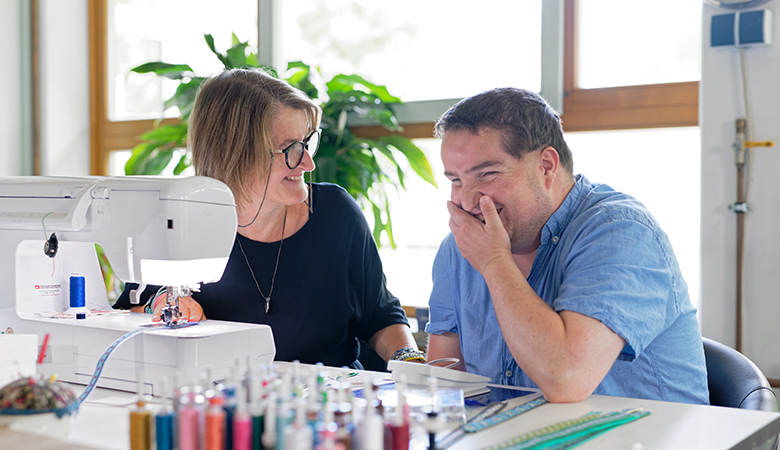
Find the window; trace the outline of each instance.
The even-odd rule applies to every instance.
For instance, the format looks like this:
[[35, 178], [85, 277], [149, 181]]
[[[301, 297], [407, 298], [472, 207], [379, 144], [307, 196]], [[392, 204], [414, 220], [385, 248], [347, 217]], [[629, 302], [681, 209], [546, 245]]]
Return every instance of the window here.
[[281, 33], [283, 61], [302, 60], [314, 66], [321, 66], [327, 80], [337, 73], [358, 73], [375, 83], [388, 86], [393, 94], [409, 101], [461, 98], [498, 86], [519, 86], [539, 92], [541, 80], [541, 0], [529, 0], [510, 2], [503, 0], [482, 0], [477, 7], [473, 0], [400, 0], [392, 2], [367, 2], [359, 0], [286, 0], [282, 5]]
[[[683, 38], [676, 40], [684, 53], [698, 55], [701, 32], [701, 5], [697, 1], [695, 7], [682, 7], [676, 1], [654, 2], [652, 7], [646, 2], [622, 2], [618, 0], [565, 0], [564, 77], [565, 94], [563, 116], [565, 131], [580, 131], [698, 126], [698, 81], [688, 81], [691, 76], [684, 73], [676, 75], [677, 81], [663, 84], [623, 85], [638, 82], [631, 78], [636, 65], [604, 48], [595, 37], [599, 34], [588, 30], [598, 26], [614, 31], [614, 24], [624, 23], [630, 26], [621, 33], [614, 32], [613, 40], [631, 43], [630, 55], [642, 54], [640, 47], [642, 42], [654, 42], [659, 33], [643, 34], [638, 24], [649, 14], [658, 11], [664, 13], [658, 21], [653, 22], [656, 27], [671, 35], [682, 32]], [[602, 77], [593, 78], [592, 73], [603, 66], [598, 63], [592, 64], [586, 59], [588, 55], [600, 58], [602, 54], [608, 54], [609, 67], [628, 68], [622, 78], [608, 82]], [[686, 27], [673, 28], [668, 25], [667, 16], [682, 17]], [[596, 8], [601, 7], [598, 14], [588, 14], [589, 7]], [[590, 82], [592, 86], [612, 85], [599, 88], [586, 88]], [[582, 49], [583, 54], [578, 54], [577, 49]], [[660, 59], [667, 59], [662, 52]], [[700, 64], [697, 55], [695, 64]]]
[[[176, 83], [151, 74], [139, 74], [130, 72], [131, 68], [146, 62], [158, 61], [189, 64], [198, 75], [207, 76], [221, 69], [219, 61], [208, 51], [203, 34], [212, 34], [217, 48], [224, 50], [231, 47], [231, 31], [256, 45], [257, 27], [257, 0], [220, 0], [218, 8], [209, 0], [107, 0], [107, 82], [108, 118], [112, 121], [143, 119], [157, 119], [161, 117], [178, 117], [179, 113], [175, 107], [165, 112], [162, 101], [173, 95]], [[171, 26], [171, 17], [176, 17], [176, 26]]]
[[579, 8], [577, 58], [577, 87], [585, 89], [693, 81], [700, 80], [701, 2], [695, 1], [664, 0], [652, 2], [628, 2], [624, 0], [579, 0]]
[[[500, 8], [473, 8], [473, 1], [454, 8], [451, 3], [418, 2], [403, 9], [398, 3], [379, 4], [342, 0], [338, 3], [308, 0], [260, 1], [260, 6], [283, 4], [281, 13], [260, 14], [262, 42], [281, 36], [279, 43], [263, 45], [259, 52], [262, 60], [265, 48], [282, 48], [270, 60], [300, 59], [323, 66], [323, 71], [359, 71], [407, 100], [456, 98], [498, 85], [513, 85], [536, 89], [540, 84], [541, 31], [559, 26], [541, 17], [540, 1], [502, 2]], [[701, 33], [700, 3], [683, 7], [670, 0], [667, 7], [648, 6], [643, 3], [608, 0], [565, 0], [564, 81], [565, 94], [563, 115], [566, 131], [698, 126], [698, 81], [687, 81], [696, 77], [698, 63], [698, 43]], [[124, 8], [122, 17], [139, 17], [123, 15], [130, 8], [147, 8], [151, 0], [89, 0], [93, 119], [92, 146], [93, 174], [105, 174], [109, 153], [115, 150], [133, 148], [139, 135], [151, 127], [151, 121], [121, 119], [140, 116], [127, 102], [128, 95], [108, 100], [109, 84], [114, 94], [123, 94], [136, 83], [129, 74], [124, 81], [121, 73], [135, 63], [115, 64], [118, 71], [107, 73], [108, 47], [120, 45], [108, 39], [110, 7]], [[605, 36], [588, 30], [608, 29], [617, 35], [616, 24], [629, 23], [629, 30], [620, 30], [620, 41], [639, 50], [649, 35], [637, 23], [650, 13], [659, 18], [652, 23], [664, 30], [663, 36], [679, 36], [649, 48], [672, 49], [676, 54], [670, 61], [685, 61], [690, 68], [662, 78], [678, 80], [663, 84], [641, 84], [632, 78], [606, 79], [593, 78], [592, 73], [604, 65], [600, 55], [613, 53], [604, 49]], [[412, 102], [399, 111], [409, 137], [430, 137], [431, 123], [452, 101]], [[161, 39], [162, 32], [141, 33], [137, 26], [113, 25], [131, 45], [123, 53], [157, 54], [167, 60], [167, 44], [151, 44]], [[206, 30], [198, 30], [194, 35], [212, 31], [216, 39], [223, 38], [232, 29], [252, 34], [240, 21], [230, 22], [222, 32], [209, 20]], [[340, 30], [358, 30], [368, 21], [377, 39], [364, 39], [356, 43]], [[634, 74], [637, 64], [625, 64], [623, 55], [611, 58], [611, 68], [632, 68], [621, 73]], [[256, 2], [244, 0], [253, 6], [235, 6], [230, 10], [252, 11], [241, 16], [247, 20], [256, 16]], [[336, 50], [318, 47], [323, 36], [329, 36], [340, 57], [332, 58]], [[360, 57], [372, 49], [383, 49], [383, 57]], [[269, 17], [278, 17], [282, 25], [274, 35]], [[215, 7], [205, 6], [191, 10], [213, 16]], [[491, 11], [490, 20], [474, 20], [482, 11]], [[189, 45], [207, 58], [213, 60], [201, 45]], [[428, 21], [423, 25], [403, 17], [423, 17]], [[424, 70], [408, 70], [404, 68], [428, 65]], [[366, 126], [367, 136], [379, 131]], [[444, 26], [435, 34], [433, 24]], [[429, 4], [445, 5], [431, 10]], [[157, 88], [165, 99], [163, 85]], [[598, 26], [606, 19], [609, 26]]]
[[[701, 3], [670, 0], [652, 3], [615, 0], [564, 0], [563, 39], [563, 123], [575, 157], [575, 172], [583, 172], [591, 181], [608, 183], [644, 201], [670, 235], [696, 304], [698, 280], [698, 182], [690, 174], [698, 175], [698, 86], [701, 27]], [[407, 102], [399, 113], [407, 136], [414, 138], [427, 153], [437, 176], [441, 174], [437, 140], [431, 139], [432, 123], [457, 98], [500, 85], [512, 85], [539, 91], [542, 81], [542, 49], [548, 43], [539, 36], [554, 36], [560, 25], [541, 11], [541, 0], [508, 1], [484, 0], [477, 7], [473, 1], [384, 2], [292, 0], [254, 0], [254, 7], [259, 7], [260, 61], [281, 67], [280, 62], [299, 59], [313, 65], [321, 65], [326, 77], [336, 72], [356, 72], [388, 88]], [[399, 251], [381, 250], [390, 288], [407, 305], [425, 305], [430, 288], [430, 263], [440, 242], [448, 231], [445, 202], [449, 197], [449, 182], [441, 178], [439, 191], [410, 176], [410, 191], [400, 193], [392, 211]], [[107, 113], [106, 35], [109, 5], [151, 4], [151, 0], [89, 0], [90, 14], [93, 115], [93, 173], [104, 174], [112, 151], [133, 148], [137, 136], [151, 128], [152, 120], [126, 120], [136, 113], [126, 109], [124, 119]], [[644, 188], [658, 185], [654, 180], [644, 181], [632, 167], [649, 165], [645, 158], [660, 162], [658, 155], [674, 151], [669, 141], [673, 139], [686, 159], [687, 175], [679, 178], [692, 181], [688, 200], [677, 202], [656, 201]], [[125, 33], [138, 49], [168, 60], [163, 45], [145, 43], [135, 29]], [[363, 126], [359, 131], [368, 138], [385, 132], [377, 127]], [[225, 31], [206, 29], [218, 38], [236, 28], [238, 21]], [[611, 161], [626, 162], [620, 169], [608, 169]], [[209, 14], [217, 7], [206, 6], [192, 9]], [[674, 231], [680, 223], [689, 226], [683, 231]], [[656, 146], [638, 147], [646, 142], [659, 142]], [[410, 260], [420, 267], [410, 271]], [[242, 20], [254, 17], [254, 12], [242, 16]], [[205, 48], [200, 42], [191, 48]], [[113, 159], [121, 164], [121, 154]], [[684, 211], [675, 208], [682, 203]]]
[[141, 75], [128, 72], [131, 68], [146, 62], [162, 60], [166, 62], [190, 64], [197, 74], [207, 76], [220, 68], [209, 52], [204, 40], [204, 34], [213, 34], [217, 48], [223, 51], [230, 47], [231, 31], [246, 35], [246, 39], [256, 43], [257, 29], [257, 0], [224, 0], [217, 3], [206, 0], [167, 0], [163, 2], [151, 0], [88, 0], [90, 44], [91, 159], [92, 175], [118, 174], [115, 169], [122, 167], [128, 155], [113, 155], [118, 151], [125, 151], [134, 147], [140, 135], [152, 128], [155, 120], [161, 117], [178, 117], [176, 110], [164, 112], [163, 101], [169, 98], [174, 85], [153, 75]]

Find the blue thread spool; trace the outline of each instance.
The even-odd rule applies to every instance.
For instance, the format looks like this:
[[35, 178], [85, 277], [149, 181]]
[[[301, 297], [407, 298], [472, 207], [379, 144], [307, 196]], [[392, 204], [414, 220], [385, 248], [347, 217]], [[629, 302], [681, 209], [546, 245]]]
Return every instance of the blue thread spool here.
[[169, 412], [164, 412], [155, 416], [157, 450], [173, 450], [173, 413]]
[[85, 307], [85, 276], [78, 274], [73, 274], [70, 278], [70, 295], [69, 302], [71, 308], [81, 308]]

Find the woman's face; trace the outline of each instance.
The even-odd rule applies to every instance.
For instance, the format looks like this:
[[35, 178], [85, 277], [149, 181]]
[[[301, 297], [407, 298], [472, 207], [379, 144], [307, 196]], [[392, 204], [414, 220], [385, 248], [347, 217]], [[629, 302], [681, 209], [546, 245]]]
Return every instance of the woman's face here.
[[[265, 179], [268, 179], [268, 188], [266, 196], [266, 202], [281, 205], [292, 205], [301, 203], [308, 197], [308, 190], [303, 177], [304, 173], [314, 170], [315, 165], [309, 153], [304, 150], [301, 162], [294, 170], [288, 167], [285, 160], [285, 153], [275, 153], [272, 160], [270, 178], [267, 174], [259, 180], [259, 189], [255, 191], [256, 195], [261, 195], [265, 187]], [[271, 141], [273, 145], [272, 151], [276, 152], [284, 150], [294, 143], [303, 140], [311, 131], [307, 122], [305, 111], [281, 107], [271, 125]]]

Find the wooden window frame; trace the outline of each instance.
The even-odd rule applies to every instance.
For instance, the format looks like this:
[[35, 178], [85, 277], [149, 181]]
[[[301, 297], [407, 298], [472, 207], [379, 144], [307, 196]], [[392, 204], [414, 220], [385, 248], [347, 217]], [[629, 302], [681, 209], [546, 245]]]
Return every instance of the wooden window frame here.
[[[564, 102], [562, 118], [565, 132], [608, 130], [698, 126], [698, 82], [691, 82], [593, 89], [582, 89], [577, 87], [576, 59], [577, 15], [578, 0], [565, 0], [564, 63]], [[89, 30], [91, 153], [91, 174], [96, 175], [107, 175], [110, 152], [132, 148], [140, 142], [139, 136], [154, 127], [155, 120], [112, 121], [108, 119], [106, 48], [107, 24], [107, 0], [88, 0]], [[405, 123], [402, 134], [410, 138], [432, 138], [433, 122], [426, 121], [415, 123]], [[359, 126], [352, 129], [364, 137], [376, 137], [388, 132], [380, 126]], [[165, 119], [162, 123], [175, 123], [178, 119]]]
[[630, 129], [698, 126], [698, 100], [699, 82], [689, 82], [590, 89], [582, 89], [577, 86], [577, 53], [578, 0], [565, 0], [564, 63], [564, 102], [562, 118], [565, 131], [588, 131]]

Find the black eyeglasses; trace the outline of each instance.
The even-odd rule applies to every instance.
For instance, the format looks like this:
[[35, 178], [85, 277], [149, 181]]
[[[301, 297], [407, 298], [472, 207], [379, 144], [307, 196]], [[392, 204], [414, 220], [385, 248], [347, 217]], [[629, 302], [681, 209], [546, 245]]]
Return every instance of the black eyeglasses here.
[[272, 153], [277, 154], [284, 153], [287, 166], [291, 169], [294, 169], [298, 167], [302, 161], [305, 148], [313, 159], [319, 147], [321, 133], [322, 129], [315, 129], [302, 141], [295, 142], [283, 150], [273, 151]]

